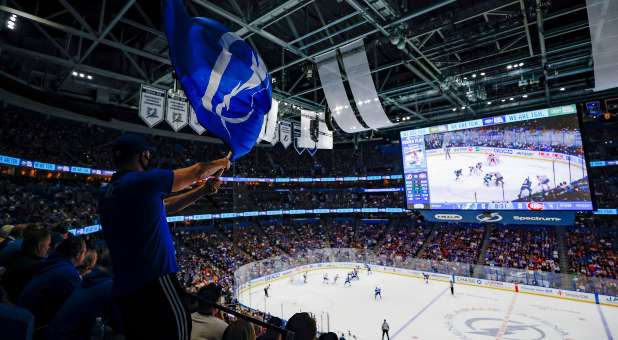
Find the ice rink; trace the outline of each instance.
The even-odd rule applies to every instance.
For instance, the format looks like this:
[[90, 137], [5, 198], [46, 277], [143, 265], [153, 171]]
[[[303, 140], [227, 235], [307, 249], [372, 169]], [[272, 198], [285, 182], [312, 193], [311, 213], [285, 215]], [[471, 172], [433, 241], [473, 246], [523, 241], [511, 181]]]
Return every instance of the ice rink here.
[[[286, 319], [298, 311], [310, 312], [315, 315], [319, 330], [327, 330], [329, 326], [331, 331], [346, 332], [346, 340], [355, 339], [347, 334], [349, 330], [357, 339], [368, 340], [381, 339], [381, 324], [385, 318], [390, 325], [390, 338], [435, 340], [450, 339], [507, 339], [511, 340], [572, 339], [592, 340], [613, 339], [618, 335], [618, 308], [560, 299], [457, 284], [452, 297], [447, 282], [431, 281], [426, 285], [421, 279], [393, 274], [375, 272], [369, 276], [365, 270], [360, 271], [360, 280], [353, 282], [351, 287], [344, 287], [341, 279], [335, 285], [322, 283], [323, 274], [327, 272], [331, 281], [337, 272], [341, 278], [345, 277], [346, 270], [325, 269], [312, 271], [308, 275], [308, 283], [292, 282], [287, 278], [273, 281], [269, 293], [270, 297], [265, 299], [263, 285], [257, 285], [241, 293], [239, 299], [241, 303]], [[383, 299], [377, 301], [372, 297], [375, 286], [381, 287]]]
[[[554, 162], [546, 160], [538, 160], [502, 154], [498, 155], [499, 163], [491, 167], [487, 163], [487, 155], [476, 153], [453, 153], [449, 160], [442, 154], [431, 155], [427, 157], [429, 189], [432, 203], [483, 202], [499, 202], [506, 201], [510, 202], [517, 199], [523, 181], [527, 176], [531, 180], [533, 193], [541, 191], [536, 176], [545, 174], [550, 180], [550, 187], [554, 188], [556, 183], [566, 182], [570, 183], [586, 176], [580, 164], [560, 162]], [[494, 185], [486, 186], [483, 182], [483, 175], [489, 172], [500, 172], [504, 178], [504, 200], [502, 188]], [[483, 165], [483, 174], [469, 175], [468, 167], [476, 165], [480, 161]], [[463, 177], [456, 181], [454, 172], [458, 169], [463, 169]], [[526, 190], [524, 197], [528, 194]]]

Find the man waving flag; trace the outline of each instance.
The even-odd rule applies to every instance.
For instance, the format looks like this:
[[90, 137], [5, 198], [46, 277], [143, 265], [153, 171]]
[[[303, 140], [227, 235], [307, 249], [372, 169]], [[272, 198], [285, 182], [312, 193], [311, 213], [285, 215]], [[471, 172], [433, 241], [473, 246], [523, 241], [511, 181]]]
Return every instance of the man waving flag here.
[[250, 151], [256, 143], [266, 113], [270, 110], [272, 99], [271, 80], [265, 65], [258, 53], [247, 43], [220, 23], [211, 19], [199, 17], [190, 18], [181, 0], [163, 0], [163, 5], [165, 29], [168, 40], [170, 57], [178, 79], [194, 110], [200, 124], [223, 141], [232, 151], [232, 160], [237, 159]]

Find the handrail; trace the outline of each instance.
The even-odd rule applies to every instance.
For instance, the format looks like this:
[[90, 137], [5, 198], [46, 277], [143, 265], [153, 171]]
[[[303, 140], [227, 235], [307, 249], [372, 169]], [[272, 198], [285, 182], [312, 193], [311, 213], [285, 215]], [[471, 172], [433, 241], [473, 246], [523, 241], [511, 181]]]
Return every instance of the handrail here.
[[245, 320], [249, 322], [275, 331], [282, 335], [282, 338], [286, 340], [293, 340], [295, 334], [293, 331], [270, 324], [264, 321], [258, 319], [239, 312], [206, 299], [202, 298], [195, 294], [188, 294], [193, 298], [199, 301], [207, 304], [215, 308], [224, 312]]

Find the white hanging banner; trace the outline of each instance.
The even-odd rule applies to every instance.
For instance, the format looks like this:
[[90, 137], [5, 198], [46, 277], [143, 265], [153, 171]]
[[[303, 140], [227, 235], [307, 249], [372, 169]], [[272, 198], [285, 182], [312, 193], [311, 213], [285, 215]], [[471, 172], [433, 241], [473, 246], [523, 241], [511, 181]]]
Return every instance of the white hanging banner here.
[[313, 111], [305, 110], [301, 110], [300, 135], [297, 140], [297, 146], [303, 148], [312, 149], [316, 148], [317, 141], [319, 137], [317, 113]]
[[281, 121], [279, 125], [279, 140], [285, 149], [287, 149], [292, 143], [292, 129], [291, 122], [285, 121]]
[[342, 55], [343, 62], [349, 85], [351, 90], [358, 110], [363, 120], [369, 128], [376, 129], [394, 126], [387, 116], [380, 102], [370, 70], [369, 65], [364, 46], [363, 39], [358, 40], [340, 48]]
[[299, 155], [303, 153], [305, 149], [298, 144], [301, 134], [301, 127], [299, 123], [293, 122], [293, 144], [294, 148]]
[[197, 118], [196, 114], [191, 105], [189, 103], [189, 125], [194, 131], [200, 135], [202, 135], [206, 130], [199, 122]]
[[316, 58], [319, 76], [328, 105], [337, 124], [345, 133], [355, 133], [369, 130], [362, 126], [356, 117], [349, 102], [343, 83], [342, 77], [336, 57], [336, 50], [321, 55]]
[[278, 125], [278, 108], [279, 102], [273, 98], [271, 105], [271, 109], [265, 117], [263, 123], [262, 128], [258, 137], [258, 143], [263, 140], [271, 144], [275, 144], [277, 141], [276, 137], [277, 133], [276, 132]]
[[168, 123], [174, 131], [178, 131], [187, 125], [188, 125], [189, 119], [188, 101], [186, 97], [182, 91], [174, 91], [170, 89], [167, 94], [166, 114], [165, 118]]
[[152, 127], [158, 124], [164, 120], [166, 94], [166, 90], [151, 86], [142, 84], [140, 90], [140, 97], [138, 114], [149, 127]]
[[591, 36], [592, 54], [594, 63], [595, 91], [600, 91], [612, 88], [618, 87], [618, 2], [611, 0], [586, 0], [589, 26]]
[[319, 121], [319, 127], [318, 125], [319, 132], [319, 136], [317, 144], [317, 149], [333, 149], [333, 131], [329, 130], [327, 125], [325, 121], [325, 112], [317, 112], [317, 117]]

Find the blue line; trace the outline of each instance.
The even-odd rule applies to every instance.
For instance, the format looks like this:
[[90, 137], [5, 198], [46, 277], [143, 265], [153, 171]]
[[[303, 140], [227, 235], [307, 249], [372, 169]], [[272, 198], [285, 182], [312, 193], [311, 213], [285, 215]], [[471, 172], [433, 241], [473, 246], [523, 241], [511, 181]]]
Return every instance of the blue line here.
[[[393, 339], [400, 333], [404, 330], [417, 318], [423, 313], [432, 305], [443, 295], [450, 289], [446, 288], [438, 295], [433, 298], [431, 302], [424, 307], [416, 314], [410, 319], [398, 330], [393, 334], [391, 339]], [[614, 339], [609, 339], [612, 340]]]
[[608, 340], [614, 340], [614, 339], [609, 328], [609, 326], [605, 317], [602, 310], [601, 305], [597, 304], [597, 307], [605, 330], [607, 337]]

